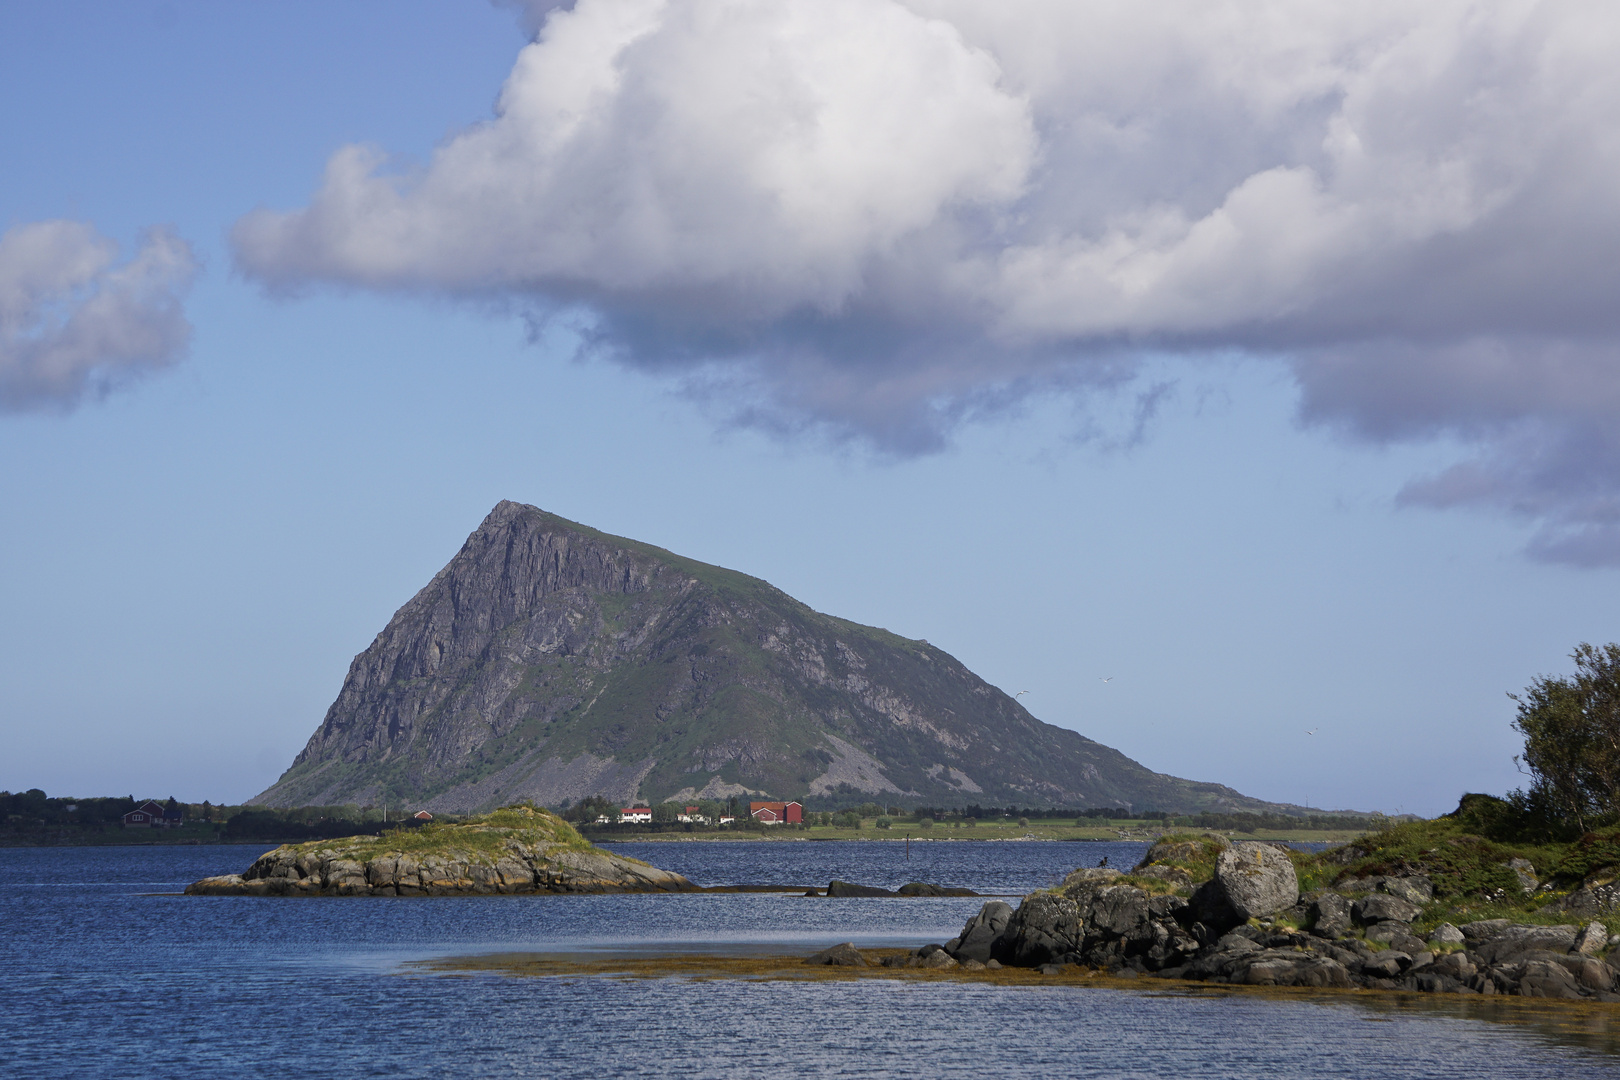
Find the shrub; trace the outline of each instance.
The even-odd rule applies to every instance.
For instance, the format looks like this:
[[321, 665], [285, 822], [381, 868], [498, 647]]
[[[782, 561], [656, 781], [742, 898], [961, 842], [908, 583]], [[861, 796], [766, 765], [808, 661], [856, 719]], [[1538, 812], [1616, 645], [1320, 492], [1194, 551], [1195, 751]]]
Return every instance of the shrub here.
[[934, 824], [934, 820], [929, 817], [924, 817], [919, 820], [918, 825], [920, 829], [931, 829]]
[[888, 830], [892, 827], [892, 819], [887, 816], [881, 816], [876, 819], [875, 824], [875, 828]]

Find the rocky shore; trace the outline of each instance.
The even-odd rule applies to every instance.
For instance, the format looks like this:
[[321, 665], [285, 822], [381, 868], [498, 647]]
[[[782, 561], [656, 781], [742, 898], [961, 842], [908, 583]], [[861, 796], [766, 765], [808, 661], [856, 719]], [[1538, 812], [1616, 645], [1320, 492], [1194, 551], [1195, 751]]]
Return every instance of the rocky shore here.
[[558, 816], [522, 805], [507, 808], [463, 824], [429, 826], [377, 836], [360, 836], [281, 846], [259, 857], [244, 873], [205, 878], [186, 887], [187, 895], [277, 896], [425, 896], [566, 893], [692, 892], [698, 887], [680, 875], [660, 870], [643, 862], [594, 848]]
[[[1212, 836], [1159, 842], [1130, 874], [1108, 869], [1077, 869], [1057, 888], [1027, 895], [1017, 908], [991, 900], [950, 940], [886, 962], [933, 968], [1015, 966], [1054, 972], [1075, 964], [1117, 973], [1261, 986], [1352, 987], [1437, 993], [1498, 994], [1620, 1002], [1620, 973], [1604, 956], [1619, 941], [1597, 920], [1558, 924], [1522, 923], [1500, 918], [1437, 925], [1422, 937], [1413, 928], [1436, 898], [1431, 877], [1415, 872], [1342, 877], [1330, 886], [1301, 893], [1293, 855], [1281, 844], [1229, 841]], [[1571, 917], [1591, 907], [1593, 890], [1585, 885], [1552, 910]], [[828, 950], [810, 963], [852, 963], [847, 952]], [[1188, 868], [1206, 864], [1214, 854], [1213, 874], [1200, 882]]]

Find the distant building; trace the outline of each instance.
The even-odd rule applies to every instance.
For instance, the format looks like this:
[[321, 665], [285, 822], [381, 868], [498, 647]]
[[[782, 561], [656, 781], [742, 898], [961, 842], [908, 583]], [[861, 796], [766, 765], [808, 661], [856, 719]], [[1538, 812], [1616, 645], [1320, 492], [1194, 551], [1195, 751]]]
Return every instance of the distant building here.
[[433, 820], [433, 816], [429, 811], [422, 810], [413, 815], [413, 820], [424, 822], [428, 822]]
[[765, 824], [798, 824], [803, 822], [803, 806], [796, 801], [785, 802], [763, 801], [765, 802], [750, 802], [750, 817]]
[[125, 828], [167, 828], [178, 827], [184, 824], [183, 810], [172, 797], [165, 806], [149, 800], [123, 816], [123, 824]]
[[624, 823], [652, 823], [652, 809], [644, 807], [623, 808], [619, 815], [620, 821]]
[[718, 820], [718, 824], [724, 826], [735, 822], [735, 817], [733, 816], [721, 815]]
[[690, 823], [709, 824], [709, 818], [701, 813], [701, 808], [696, 806], [688, 806], [676, 817], [679, 822]]

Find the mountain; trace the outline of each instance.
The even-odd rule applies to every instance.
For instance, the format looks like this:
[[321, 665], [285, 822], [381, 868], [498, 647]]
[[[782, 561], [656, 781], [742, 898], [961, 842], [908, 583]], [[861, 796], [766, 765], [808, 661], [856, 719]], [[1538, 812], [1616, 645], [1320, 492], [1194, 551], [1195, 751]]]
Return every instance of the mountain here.
[[322, 724], [280, 780], [250, 802], [276, 807], [403, 800], [426, 809], [471, 812], [526, 799], [552, 806], [594, 794], [629, 803], [766, 794], [776, 798], [863, 796], [926, 805], [1121, 806], [1175, 811], [1271, 809], [1224, 786], [1163, 775], [1073, 731], [1045, 724], [938, 647], [816, 612], [762, 580], [588, 528], [532, 507], [503, 500], [427, 586], [408, 602], [355, 661]]

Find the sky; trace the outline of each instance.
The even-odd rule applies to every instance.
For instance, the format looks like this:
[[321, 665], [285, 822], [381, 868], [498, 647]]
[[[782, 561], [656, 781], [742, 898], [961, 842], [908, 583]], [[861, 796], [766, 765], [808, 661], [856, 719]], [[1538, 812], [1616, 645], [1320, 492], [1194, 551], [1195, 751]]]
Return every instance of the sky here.
[[574, 3], [57, 2], [0, 7], [0, 566], [0, 789], [240, 802], [272, 783], [320, 722], [351, 660], [503, 498], [764, 578], [820, 610], [934, 642], [1047, 720], [1116, 747], [1154, 769], [1313, 807], [1441, 814], [1464, 792], [1517, 788], [1512, 691], [1569, 667], [1574, 644], [1615, 640], [1620, 548], [1620, 185], [1620, 9], [1588, 2], [1160, 0], [578, 0]]

